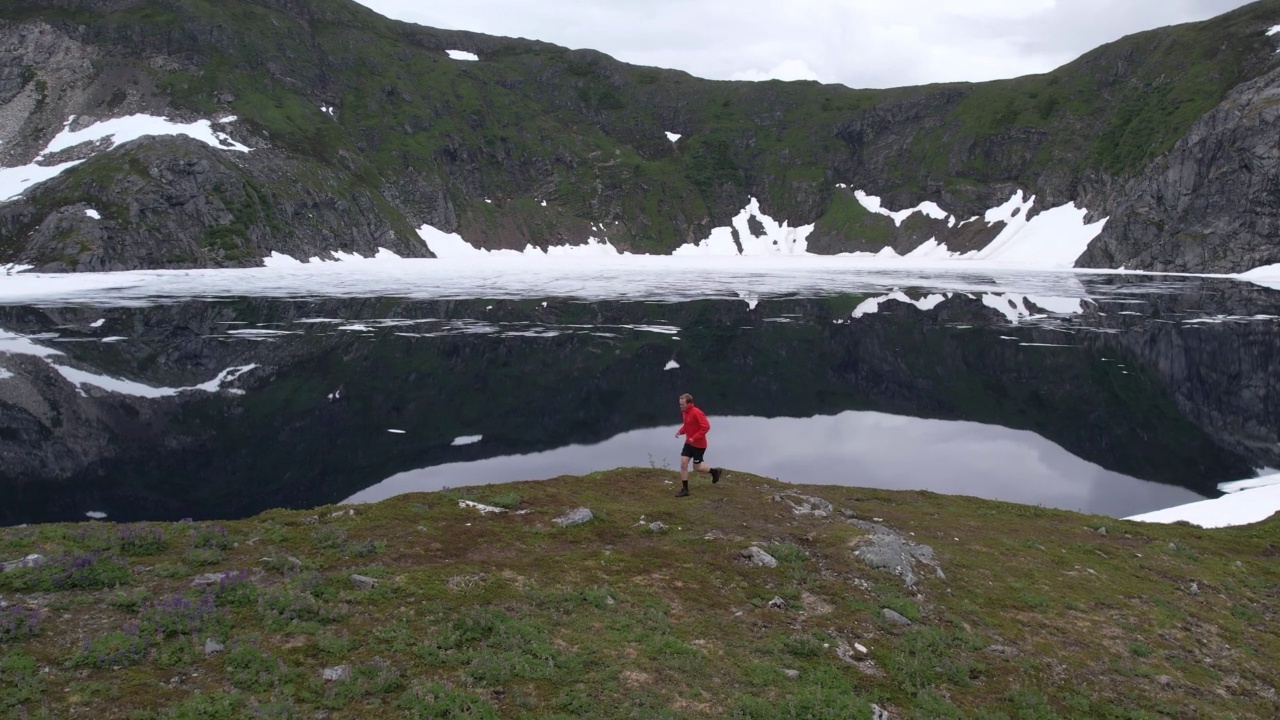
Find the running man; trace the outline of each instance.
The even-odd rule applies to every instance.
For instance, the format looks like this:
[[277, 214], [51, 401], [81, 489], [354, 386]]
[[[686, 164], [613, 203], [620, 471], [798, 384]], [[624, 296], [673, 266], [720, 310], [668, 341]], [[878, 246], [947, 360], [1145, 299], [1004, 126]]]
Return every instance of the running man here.
[[685, 443], [681, 452], [680, 470], [682, 487], [676, 497], [689, 497], [688, 478], [689, 466], [691, 460], [695, 471], [710, 473], [713, 484], [719, 482], [723, 468], [712, 468], [704, 462], [704, 455], [707, 448], [706, 434], [710, 429], [710, 424], [705, 415], [694, 403], [693, 398], [688, 392], [679, 396], [679, 404], [682, 412], [683, 424], [676, 433], [676, 437], [685, 436]]

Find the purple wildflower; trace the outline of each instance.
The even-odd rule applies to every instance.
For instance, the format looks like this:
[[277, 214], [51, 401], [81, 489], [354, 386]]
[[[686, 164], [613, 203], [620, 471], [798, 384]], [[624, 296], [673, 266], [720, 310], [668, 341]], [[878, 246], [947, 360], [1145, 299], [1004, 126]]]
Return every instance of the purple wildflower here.
[[53, 590], [94, 589], [106, 588], [128, 582], [130, 578], [128, 565], [116, 557], [96, 552], [79, 554], [67, 554], [53, 558], [36, 570], [47, 588]]
[[173, 595], [154, 601], [140, 612], [141, 626], [147, 633], [165, 637], [199, 632], [215, 611], [214, 592], [207, 592], [194, 600], [182, 595]]
[[119, 528], [116, 538], [117, 545], [122, 553], [129, 555], [153, 555], [165, 551], [168, 545], [162, 528], [158, 527], [141, 525], [124, 525]]
[[192, 547], [225, 550], [232, 546], [232, 542], [228, 533], [224, 528], [218, 525], [208, 525], [197, 528], [194, 532], [192, 539]]
[[6, 643], [16, 641], [35, 634], [37, 630], [42, 616], [38, 610], [28, 609], [15, 605], [0, 607], [0, 643]]
[[94, 639], [85, 641], [82, 645], [81, 651], [73, 660], [73, 665], [84, 665], [100, 668], [108, 668], [132, 665], [142, 660], [150, 649], [151, 643], [137, 623], [130, 623], [121, 631], [114, 631]]

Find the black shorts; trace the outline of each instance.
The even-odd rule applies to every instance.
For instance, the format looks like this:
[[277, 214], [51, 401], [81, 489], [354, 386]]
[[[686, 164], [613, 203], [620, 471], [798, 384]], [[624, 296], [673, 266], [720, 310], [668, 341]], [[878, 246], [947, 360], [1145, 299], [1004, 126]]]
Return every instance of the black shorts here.
[[700, 464], [704, 462], [704, 453], [706, 452], [706, 448], [695, 447], [686, 442], [683, 447], [681, 452], [681, 456], [691, 458], [695, 464]]

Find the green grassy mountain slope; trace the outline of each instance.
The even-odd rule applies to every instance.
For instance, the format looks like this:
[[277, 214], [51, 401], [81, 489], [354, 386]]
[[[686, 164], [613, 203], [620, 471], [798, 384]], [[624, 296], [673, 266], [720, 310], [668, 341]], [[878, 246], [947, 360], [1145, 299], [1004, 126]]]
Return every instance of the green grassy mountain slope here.
[[[260, 149], [244, 163], [301, 165], [341, 176], [328, 187], [333, 199], [367, 193], [383, 226], [397, 229], [396, 248], [421, 247], [405, 230], [425, 222], [487, 248], [579, 243], [592, 234], [630, 251], [667, 252], [685, 242], [701, 239], [757, 196], [765, 213], [793, 225], [817, 223], [813, 241], [824, 251], [880, 249], [886, 237], [911, 246], [931, 236], [950, 237], [943, 221], [897, 229], [886, 217], [854, 222], [835, 184], [866, 189], [897, 208], [933, 199], [961, 219], [1005, 201], [1016, 187], [1037, 195], [1040, 209], [1075, 200], [1105, 217], [1134, 191], [1126, 186], [1187, 136], [1196, 121], [1273, 66], [1273, 41], [1264, 33], [1280, 16], [1275, 0], [1261, 1], [1213, 20], [1141, 33], [1107, 45], [1049, 74], [978, 84], [963, 83], [872, 91], [806, 82], [715, 82], [674, 71], [625, 65], [592, 50], [572, 51], [545, 43], [430, 29], [386, 19], [347, 0], [16, 0], [0, 10], [4, 33], [20, 56], [0, 90], [0, 103], [36, 94], [8, 164], [32, 153], [73, 114], [103, 117], [138, 109], [208, 118], [232, 114], [238, 118], [233, 134]], [[17, 236], [42, 222], [41, 188], [28, 194], [20, 224], [11, 206], [0, 206], [0, 228], [11, 235], [0, 261], [51, 262], [28, 254]], [[89, 69], [54, 74], [18, 37], [46, 27], [49, 43], [86, 54]], [[254, 250], [270, 250], [275, 234], [253, 224], [240, 234]], [[290, 193], [283, 183], [266, 185], [270, 201], [283, 204]], [[241, 259], [199, 254], [192, 264], [238, 264]], [[449, 49], [475, 52], [479, 62], [451, 60]], [[219, 227], [205, 221], [188, 234], [200, 237]], [[982, 244], [996, 231], [952, 242]], [[137, 230], [136, 224], [120, 222], [105, 232]], [[1268, 250], [1250, 247], [1249, 263]], [[684, 136], [672, 144], [663, 132]], [[71, 201], [55, 192], [53, 204]]]

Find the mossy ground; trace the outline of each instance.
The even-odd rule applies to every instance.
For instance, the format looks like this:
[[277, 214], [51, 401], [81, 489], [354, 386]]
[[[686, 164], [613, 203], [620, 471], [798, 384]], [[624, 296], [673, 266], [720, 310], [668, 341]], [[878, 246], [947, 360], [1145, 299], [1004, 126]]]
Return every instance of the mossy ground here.
[[[187, 718], [477, 718], [628, 717], [869, 718], [873, 702], [898, 717], [1054, 718], [1274, 717], [1280, 708], [1277, 697], [1280, 519], [1220, 530], [1148, 524], [964, 497], [834, 486], [795, 486], [734, 471], [717, 486], [696, 475], [691, 498], [674, 498], [673, 470], [629, 468], [547, 480], [406, 495], [371, 505], [282, 511], [221, 523], [64, 524], [0, 529], [0, 553], [6, 560], [37, 552], [51, 559], [45, 567], [0, 574], [0, 597], [13, 609], [39, 610], [38, 626], [16, 624], [0, 638], [0, 717]], [[853, 553], [870, 532], [838, 511], [844, 509], [932, 548], [946, 579], [921, 565], [914, 590], [893, 574], [870, 568]], [[787, 491], [820, 496], [838, 509], [831, 516], [799, 515], [776, 496]], [[750, 543], [760, 543], [780, 561], [776, 568], [753, 567], [739, 556]], [[595, 512], [585, 525], [561, 528], [550, 520], [579, 505]], [[212, 588], [192, 588], [197, 573], [244, 571]], [[511, 508], [496, 515], [458, 506], [462, 498]], [[348, 665], [348, 679], [325, 681], [323, 669]], [[886, 607], [914, 621], [903, 627], [881, 619]], [[355, 587], [352, 573], [376, 579], [373, 589]], [[223, 643], [223, 651], [205, 656], [207, 638]]]

